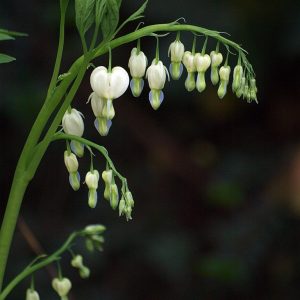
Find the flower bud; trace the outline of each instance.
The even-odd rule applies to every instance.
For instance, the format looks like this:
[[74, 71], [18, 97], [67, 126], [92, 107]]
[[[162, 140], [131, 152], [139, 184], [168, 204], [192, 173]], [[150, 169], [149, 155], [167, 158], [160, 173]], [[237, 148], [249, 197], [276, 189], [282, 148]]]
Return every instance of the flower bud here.
[[97, 170], [92, 170], [94, 171], [89, 171], [86, 175], [85, 179], [86, 185], [87, 185], [89, 189], [96, 189], [98, 188], [99, 174]]
[[230, 71], [230, 66], [222, 66], [219, 71], [220, 79], [220, 80], [225, 81], [229, 82], [227, 81], [229, 81]]
[[79, 190], [80, 186], [80, 176], [79, 172], [73, 172], [75, 173], [70, 173], [69, 176], [69, 182], [74, 191], [75, 191]]
[[90, 81], [91, 86], [94, 92], [100, 97], [104, 99], [108, 99], [112, 100], [118, 98], [125, 93], [128, 87], [129, 83], [129, 78], [128, 74], [124, 68], [120, 67], [115, 67], [109, 72], [105, 66], [101, 66], [96, 68], [95, 68], [91, 74]]
[[38, 295], [37, 291], [34, 290], [30, 288], [31, 289], [27, 289], [26, 294], [26, 300], [40, 300], [39, 293]]
[[132, 194], [130, 191], [127, 191], [125, 194], [126, 202], [127, 206], [134, 207], [134, 202]]
[[73, 153], [69, 152], [66, 150], [64, 153], [64, 162], [67, 169], [69, 173], [76, 173], [78, 169], [78, 162], [77, 158]]
[[232, 91], [235, 92], [238, 90], [241, 84], [242, 80], [243, 73], [243, 69], [241, 65], [236, 65], [238, 66], [235, 66], [233, 74]]
[[111, 192], [111, 185], [109, 184], [105, 184], [104, 195], [104, 199], [109, 200], [110, 202]]
[[84, 230], [86, 234], [90, 235], [101, 234], [106, 230], [106, 227], [104, 225], [98, 224], [93, 224], [95, 225], [90, 225], [86, 226]]
[[163, 61], [158, 61], [157, 63], [155, 58], [152, 62], [151, 66], [148, 67], [146, 74], [146, 76], [148, 80], [149, 86], [151, 90], [162, 90], [164, 87], [166, 79], [166, 69], [162, 62]]
[[194, 62], [197, 72], [206, 72], [206, 71], [209, 67], [211, 63], [211, 59], [209, 55], [207, 54], [203, 55], [199, 53], [196, 53], [194, 58]]
[[118, 205], [119, 201], [119, 197], [118, 188], [116, 184], [112, 184], [111, 187], [111, 191], [110, 204], [113, 209], [117, 209], [116, 208]]
[[131, 217], [132, 211], [132, 207], [130, 206], [126, 206], [125, 211], [126, 219], [127, 221], [132, 219], [132, 215]]
[[212, 51], [210, 54], [211, 61], [211, 65], [212, 67], [216, 67], [220, 66], [221, 62], [222, 64], [223, 58], [223, 57], [221, 53], [220, 52]]
[[196, 86], [198, 91], [201, 92], [205, 90], [206, 86], [205, 77], [205, 73], [203, 72], [199, 72], [197, 76]]
[[133, 48], [131, 52], [131, 55], [129, 61], [128, 66], [130, 70], [130, 73], [133, 78], [142, 78], [145, 74], [146, 69], [147, 65], [147, 58], [143, 52], [141, 51], [138, 52], [137, 48]]
[[239, 99], [242, 95], [244, 90], [244, 87], [246, 83], [246, 78], [243, 76], [241, 80], [241, 82], [240, 86], [236, 92], [236, 95]]
[[113, 176], [113, 172], [110, 168], [109, 170], [106, 170], [102, 172], [102, 178], [105, 183], [110, 184], [111, 184]]
[[175, 41], [171, 43], [169, 47], [168, 53], [169, 57], [171, 53], [171, 62], [179, 63], [182, 61], [184, 53], [184, 46], [182, 42], [178, 40], [175, 40]]
[[101, 117], [97, 117], [95, 120], [94, 125], [97, 130], [101, 136], [106, 136], [108, 133], [112, 124], [112, 121], [108, 119]]
[[82, 157], [83, 157], [84, 153], [84, 144], [81, 143], [77, 141], [72, 140], [70, 144], [71, 150], [77, 155], [75, 156]]
[[83, 267], [79, 269], [79, 273], [81, 278], [85, 279], [89, 277], [90, 276], [90, 272], [89, 268], [88, 268], [85, 266], [83, 266]]
[[222, 99], [225, 95], [227, 91], [227, 87], [228, 83], [227, 81], [222, 80], [220, 83], [217, 93], [220, 99]]
[[81, 255], [77, 255], [72, 259], [71, 264], [72, 266], [76, 268], [82, 268], [83, 266], [83, 257]]
[[88, 196], [88, 204], [91, 208], [95, 208], [97, 204], [98, 195], [97, 194], [97, 190], [95, 189], [89, 189]]
[[185, 86], [186, 90], [190, 92], [194, 90], [196, 86], [195, 77], [195, 73], [193, 72], [189, 72], [185, 81]]
[[52, 286], [53, 288], [57, 293], [60, 297], [66, 297], [69, 292], [72, 286], [71, 281], [67, 278], [54, 278], [52, 281]]
[[119, 216], [123, 215], [125, 212], [126, 206], [125, 199], [122, 197], [119, 203]]
[[183, 57], [182, 61], [187, 70], [188, 73], [191, 73], [196, 71], [196, 68], [194, 62], [194, 55], [189, 51], [185, 51]]
[[69, 111], [68, 109], [65, 113], [62, 120], [62, 125], [65, 133], [81, 137], [83, 135], [84, 129], [84, 125], [82, 117], [82, 114], [77, 110], [73, 108]]
[[211, 81], [213, 85], [215, 85], [219, 82], [219, 78], [218, 67], [213, 67], [212, 65], [211, 70]]

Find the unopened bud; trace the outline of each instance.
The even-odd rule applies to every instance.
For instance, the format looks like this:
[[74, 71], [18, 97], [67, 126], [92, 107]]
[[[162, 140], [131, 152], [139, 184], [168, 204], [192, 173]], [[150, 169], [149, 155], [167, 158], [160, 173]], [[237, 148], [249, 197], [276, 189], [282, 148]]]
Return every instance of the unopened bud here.
[[80, 277], [84, 279], [88, 278], [90, 276], [90, 272], [89, 268], [88, 268], [85, 266], [84, 266], [80, 268], [79, 271]]
[[193, 72], [189, 72], [187, 77], [185, 81], [185, 87], [188, 92], [190, 92], [194, 90], [196, 86], [195, 77], [195, 73]]
[[79, 190], [80, 186], [80, 176], [79, 172], [75, 172], [77, 173], [70, 173], [69, 176], [69, 182], [73, 190], [75, 191]]
[[95, 189], [89, 189], [88, 196], [88, 204], [91, 208], [95, 208], [97, 204], [98, 195], [97, 194], [97, 190]]
[[77, 255], [72, 259], [71, 264], [74, 268], [82, 268], [83, 266], [83, 257], [81, 255]]
[[123, 215], [125, 212], [126, 206], [125, 199], [122, 197], [119, 203], [119, 216]]
[[110, 204], [113, 209], [116, 209], [118, 205], [119, 201], [119, 197], [118, 188], [116, 184], [112, 184], [111, 187], [111, 191]]
[[78, 168], [78, 161], [76, 156], [72, 153], [66, 150], [64, 153], [64, 162], [67, 169], [69, 173], [73, 173], [77, 172]]
[[77, 141], [72, 140], [70, 144], [71, 148], [72, 151], [79, 157], [83, 157], [84, 153], [84, 145], [81, 143]]
[[205, 77], [205, 73], [203, 72], [199, 72], [197, 76], [196, 86], [198, 91], [201, 92], [205, 90], [206, 86]]
[[85, 179], [86, 185], [87, 185], [89, 189], [96, 189], [98, 188], [99, 176], [99, 172], [96, 170], [92, 170], [94, 171], [89, 171], [86, 175]]
[[30, 288], [31, 289], [27, 289], [26, 294], [26, 300], [40, 300], [39, 294], [35, 290]]
[[85, 227], [84, 231], [89, 235], [102, 234], [106, 229], [107, 228], [103, 225], [99, 224], [92, 224], [94, 225], [89, 225]]
[[240, 65], [236, 65], [238, 66], [235, 66], [233, 74], [233, 78], [232, 87], [233, 92], [236, 92], [239, 88], [242, 82], [243, 70], [242, 66]]
[[109, 170], [106, 170], [102, 172], [102, 178], [105, 183], [110, 184], [111, 184], [113, 176], [113, 172], [110, 168]]
[[71, 281], [67, 278], [54, 278], [52, 282], [52, 285], [53, 289], [57, 292], [57, 294], [61, 297], [67, 296], [72, 286]]
[[125, 195], [126, 201], [127, 206], [134, 207], [134, 202], [132, 194], [130, 191], [127, 191]]

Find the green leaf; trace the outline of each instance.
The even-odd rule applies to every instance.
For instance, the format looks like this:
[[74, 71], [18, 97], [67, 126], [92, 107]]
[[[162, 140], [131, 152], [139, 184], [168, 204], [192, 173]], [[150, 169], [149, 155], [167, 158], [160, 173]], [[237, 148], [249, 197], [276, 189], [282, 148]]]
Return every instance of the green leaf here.
[[95, 6], [95, 0], [75, 0], [76, 23], [76, 25], [81, 35], [84, 35], [88, 30], [94, 22], [95, 18], [95, 14], [94, 10]]
[[95, 19], [96, 24], [99, 26], [101, 22], [105, 12], [106, 8], [106, 4], [107, 0], [96, 0], [96, 4]]
[[14, 57], [4, 54], [0, 53], [0, 64], [7, 63], [14, 61], [15, 59]]
[[15, 38], [10, 35], [3, 33], [0, 32], [0, 41], [7, 40], [15, 40], [13, 39]]
[[5, 29], [0, 28], [0, 34], [5, 34], [9, 35], [13, 37], [14, 35], [15, 37], [20, 36], [20, 37], [29, 36], [25, 33], [17, 32], [13, 31], [9, 31]]
[[106, 39], [112, 36], [114, 33], [116, 29], [119, 22], [119, 9], [121, 4], [121, 0], [107, 0], [106, 3], [106, 10], [103, 16], [103, 18], [101, 26], [102, 30], [103, 38]]
[[148, 1], [149, 0], [146, 0], [141, 7], [128, 18], [125, 22], [127, 23], [131, 21], [133, 21], [140, 18], [144, 17], [143, 14], [146, 8]]

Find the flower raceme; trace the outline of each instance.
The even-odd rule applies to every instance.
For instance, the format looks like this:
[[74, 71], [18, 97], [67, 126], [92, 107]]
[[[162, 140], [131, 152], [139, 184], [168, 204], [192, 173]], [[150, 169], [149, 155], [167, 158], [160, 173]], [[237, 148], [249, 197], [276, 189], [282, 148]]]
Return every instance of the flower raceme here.
[[148, 68], [146, 74], [146, 76], [148, 80], [149, 86], [151, 90], [149, 94], [149, 100], [151, 105], [153, 109], [157, 110], [160, 106], [162, 102], [164, 99], [164, 92], [163, 94], [162, 90], [164, 87], [166, 81], [166, 77], [168, 74], [168, 72], [162, 61], [154, 59], [151, 64]]
[[134, 97], [138, 97], [140, 96], [144, 86], [144, 82], [143, 78], [145, 74], [147, 65], [148, 63], [147, 58], [144, 53], [136, 48], [132, 48], [131, 55], [129, 59], [128, 65], [132, 79], [130, 82], [130, 86], [132, 93]]

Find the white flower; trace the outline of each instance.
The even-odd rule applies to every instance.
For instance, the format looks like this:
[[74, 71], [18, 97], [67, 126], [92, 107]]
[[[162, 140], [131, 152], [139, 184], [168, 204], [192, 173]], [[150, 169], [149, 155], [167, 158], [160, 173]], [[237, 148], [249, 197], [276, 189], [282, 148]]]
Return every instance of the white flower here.
[[230, 66], [222, 66], [219, 71], [220, 79], [223, 81], [229, 81], [230, 71]]
[[73, 173], [77, 172], [78, 168], [78, 162], [77, 158], [74, 154], [70, 152], [70, 153], [66, 150], [64, 153], [64, 162], [67, 169], [69, 173]]
[[109, 73], [106, 67], [101, 66], [94, 69], [91, 75], [90, 79], [90, 83], [93, 90], [99, 97], [112, 100], [118, 98], [125, 93], [128, 87], [129, 83], [129, 78], [128, 74], [124, 68], [120, 67], [114, 67]]
[[206, 71], [209, 67], [211, 63], [211, 60], [209, 55], [207, 54], [203, 55], [199, 53], [196, 53], [194, 59], [194, 63], [197, 70], [197, 72], [206, 72]]
[[106, 170], [102, 172], [102, 178], [105, 183], [110, 184], [111, 184], [112, 180], [113, 174], [112, 170]]
[[169, 56], [171, 53], [171, 62], [176, 62], [178, 63], [182, 61], [184, 53], [184, 46], [182, 42], [177, 40], [175, 40], [175, 41], [171, 43], [169, 47], [168, 54]]
[[71, 281], [67, 278], [54, 278], [52, 282], [52, 286], [53, 288], [57, 293], [60, 297], [66, 297], [69, 292], [72, 286]]
[[163, 65], [162, 61], [159, 60], [157, 63], [155, 58], [152, 62], [151, 66], [148, 67], [146, 74], [150, 88], [151, 89], [158, 90], [162, 90], [164, 87], [166, 79], [167, 71], [166, 67]]
[[95, 117], [100, 117], [102, 116], [102, 112], [105, 102], [105, 100], [100, 97], [94, 92], [93, 91], [89, 97], [88, 102], [91, 101], [91, 105], [93, 113], [94, 113]]
[[141, 51], [140, 50], [137, 54], [137, 48], [133, 48], [131, 52], [131, 55], [129, 61], [128, 66], [130, 70], [130, 73], [133, 78], [141, 78], [145, 75], [146, 69], [148, 62], [147, 63], [147, 58], [143, 52]]
[[39, 294], [37, 293], [38, 292], [32, 289], [27, 289], [26, 294], [26, 300], [40, 300]]
[[196, 68], [194, 62], [194, 55], [189, 51], [185, 51], [183, 56], [183, 60], [182, 61], [187, 70], [188, 73], [191, 73], [196, 71]]
[[86, 174], [85, 181], [89, 189], [96, 189], [98, 188], [99, 174], [97, 170], [92, 170], [94, 171], [90, 171]]
[[221, 53], [219, 52], [217, 53], [216, 51], [212, 51], [210, 54], [211, 59], [211, 63], [212, 67], [217, 67], [222, 63], [223, 59], [223, 57]]
[[68, 109], [65, 113], [62, 120], [62, 125], [65, 133], [81, 137], [83, 135], [84, 129], [84, 123], [82, 117], [82, 113], [81, 113], [77, 110], [73, 108], [69, 111]]

